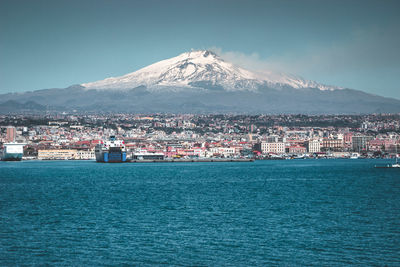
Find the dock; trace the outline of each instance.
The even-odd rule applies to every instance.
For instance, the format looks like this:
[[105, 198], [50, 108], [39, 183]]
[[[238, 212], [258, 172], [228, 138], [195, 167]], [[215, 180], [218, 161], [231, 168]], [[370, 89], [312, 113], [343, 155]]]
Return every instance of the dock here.
[[199, 162], [254, 162], [254, 159], [215, 159], [209, 158], [211, 159], [166, 159], [160, 160], [162, 159], [148, 160], [139, 160], [131, 159], [133, 160], [128, 160], [127, 163], [180, 163]]

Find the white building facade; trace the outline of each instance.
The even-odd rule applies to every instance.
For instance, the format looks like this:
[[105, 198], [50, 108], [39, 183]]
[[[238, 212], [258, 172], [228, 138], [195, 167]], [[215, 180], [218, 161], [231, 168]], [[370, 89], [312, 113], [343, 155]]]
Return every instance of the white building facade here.
[[318, 140], [310, 140], [308, 143], [308, 152], [311, 153], [316, 153], [321, 152], [321, 142]]
[[271, 143], [267, 142], [263, 142], [262, 141], [261, 146], [262, 153], [266, 154], [267, 153], [272, 153], [281, 154], [285, 153], [285, 143], [281, 142], [275, 142]]

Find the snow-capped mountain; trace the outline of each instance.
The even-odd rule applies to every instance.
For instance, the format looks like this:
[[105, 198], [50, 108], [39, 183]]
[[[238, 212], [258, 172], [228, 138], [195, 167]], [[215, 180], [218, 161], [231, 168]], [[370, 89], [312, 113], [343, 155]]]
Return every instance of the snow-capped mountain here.
[[24, 110], [28, 112], [34, 112], [76, 110], [82, 112], [94, 112], [109, 113], [116, 112], [141, 113], [145, 114], [158, 112], [171, 113], [227, 113], [280, 114], [284, 113], [297, 114], [301, 113], [312, 114], [348, 114], [371, 113], [400, 113], [400, 100], [381, 97], [355, 90], [323, 85], [316, 82], [306, 80], [296, 76], [269, 71], [259, 72], [250, 71], [235, 65], [224, 60], [213, 52], [203, 50], [184, 53], [176, 57], [158, 62], [135, 72], [120, 77], [110, 78], [101, 81], [71, 86], [67, 88], [56, 89], [46, 89], [20, 93], [12, 93], [0, 95], [0, 113], [20, 112]]
[[288, 87], [299, 89], [300, 88], [316, 88], [322, 90], [333, 90], [341, 88], [321, 84], [291, 75], [269, 71], [255, 72], [247, 70], [224, 60], [213, 52], [205, 50], [198, 50], [184, 53], [178, 56], [155, 63], [139, 70], [119, 77], [114, 77], [99, 81], [81, 84], [87, 89], [132, 89], [140, 86], [144, 86], [150, 91], [170, 90], [175, 91], [180, 91], [189, 88], [199, 90], [222, 89], [226, 91], [255, 91], [265, 87], [277, 89]]

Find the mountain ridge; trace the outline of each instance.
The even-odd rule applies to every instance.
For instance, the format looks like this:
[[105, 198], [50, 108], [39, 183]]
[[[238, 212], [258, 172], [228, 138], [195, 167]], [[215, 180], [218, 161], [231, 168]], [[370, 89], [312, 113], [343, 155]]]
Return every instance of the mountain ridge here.
[[157, 62], [134, 72], [120, 76], [107, 78], [99, 81], [81, 84], [84, 87], [88, 89], [117, 89], [121, 90], [134, 88], [140, 86], [146, 86], [150, 91], [165, 90], [174, 88], [207, 89], [211, 86], [220, 88], [226, 91], [256, 91], [264, 87], [279, 89], [286, 86], [299, 89], [302, 88], [316, 88], [322, 90], [335, 90], [341, 88], [334, 86], [330, 86], [307, 80], [297, 76], [269, 71], [265, 72], [254, 72], [235, 65], [226, 61], [213, 52], [206, 50], [197, 50], [183, 53], [175, 57]]
[[[176, 57], [158, 62], [134, 72], [118, 77], [112, 77], [100, 81], [56, 89], [44, 89], [22, 93], [11, 93], [0, 95], [0, 103], [5, 102], [6, 109], [0, 108], [0, 112], [18, 112], [24, 108], [22, 103], [36, 103], [38, 111], [43, 111], [45, 106], [46, 111], [62, 111], [75, 110], [81, 112], [95, 112], [107, 113], [114, 112], [137, 113], [198, 113], [283, 114], [354, 114], [377, 113], [400, 113], [400, 100], [378, 96], [356, 90], [324, 85], [297, 77], [284, 74], [262, 74], [246, 70], [224, 60], [217, 55], [209, 51], [200, 50], [184, 53]], [[35, 105], [30, 105], [29, 109], [35, 109]]]

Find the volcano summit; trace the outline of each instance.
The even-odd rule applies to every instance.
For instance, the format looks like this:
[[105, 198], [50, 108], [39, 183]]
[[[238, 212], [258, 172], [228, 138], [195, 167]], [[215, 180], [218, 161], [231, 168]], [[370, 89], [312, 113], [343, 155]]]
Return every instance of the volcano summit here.
[[178, 56], [155, 63], [139, 70], [119, 77], [113, 77], [99, 81], [85, 83], [62, 89], [48, 89], [22, 93], [13, 93], [1, 95], [2, 102], [6, 102], [7, 112], [10, 112], [11, 103], [21, 104], [27, 102], [37, 104], [48, 109], [57, 110], [75, 109], [80, 111], [97, 112], [124, 112], [147, 113], [161, 112], [174, 113], [293, 113], [318, 114], [400, 113], [400, 101], [369, 94], [360, 91], [325, 85], [296, 76], [269, 71], [257, 72], [247, 70], [224, 60], [215, 53], [205, 50], [185, 52]]
[[265, 87], [280, 89], [284, 87], [299, 88], [317, 88], [323, 90], [331, 90], [338, 89], [338, 87], [327, 86], [286, 74], [269, 72], [254, 72], [247, 70], [225, 61], [213, 52], [205, 50], [184, 53], [176, 57], [158, 62], [135, 72], [120, 77], [110, 78], [96, 82], [82, 84], [83, 87], [90, 89], [126, 89], [144, 86], [150, 91], [159, 91], [163, 90], [180, 91], [189, 89], [197, 89], [212, 90], [219, 89], [227, 91], [250, 91], [254, 92]]

